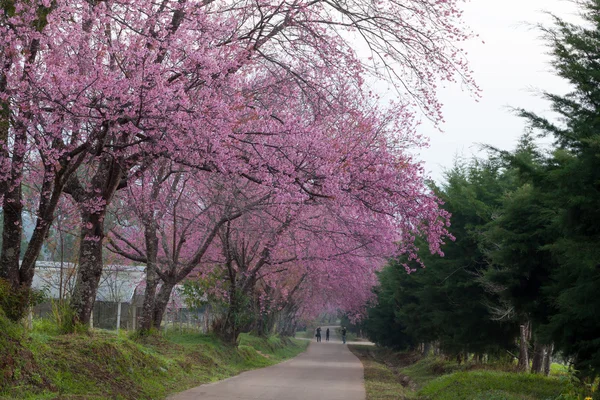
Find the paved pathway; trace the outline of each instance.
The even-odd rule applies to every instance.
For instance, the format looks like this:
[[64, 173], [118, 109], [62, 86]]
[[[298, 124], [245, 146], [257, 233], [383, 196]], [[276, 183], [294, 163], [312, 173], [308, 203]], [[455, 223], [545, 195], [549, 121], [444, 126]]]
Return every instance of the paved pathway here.
[[365, 392], [363, 378], [363, 368], [360, 362], [336, 336], [334, 327], [330, 327], [331, 337], [329, 342], [325, 342], [324, 326], [322, 343], [317, 343], [313, 340], [306, 352], [295, 358], [271, 367], [247, 372], [226, 380], [197, 387], [170, 397], [169, 400], [221, 400], [225, 399], [240, 400], [365, 400]]

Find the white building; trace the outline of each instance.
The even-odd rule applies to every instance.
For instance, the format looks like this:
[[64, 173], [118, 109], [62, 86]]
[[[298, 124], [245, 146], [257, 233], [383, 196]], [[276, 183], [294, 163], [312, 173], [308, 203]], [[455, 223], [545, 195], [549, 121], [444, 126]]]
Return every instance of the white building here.
[[[145, 284], [145, 266], [106, 265], [104, 269], [100, 280], [92, 317], [94, 327], [105, 329], [122, 329], [135, 330], [143, 303]], [[34, 314], [41, 317], [48, 317], [52, 315], [52, 304], [61, 299], [68, 299], [72, 293], [76, 280], [77, 264], [46, 261], [37, 261], [32, 285], [33, 289], [43, 290], [50, 301], [37, 305], [34, 309]], [[167, 321], [173, 323], [177, 322], [181, 323], [185, 313], [186, 323], [190, 323], [191, 318], [202, 319], [202, 310], [187, 310], [184, 300], [180, 294], [180, 286], [173, 289], [166, 316]]]

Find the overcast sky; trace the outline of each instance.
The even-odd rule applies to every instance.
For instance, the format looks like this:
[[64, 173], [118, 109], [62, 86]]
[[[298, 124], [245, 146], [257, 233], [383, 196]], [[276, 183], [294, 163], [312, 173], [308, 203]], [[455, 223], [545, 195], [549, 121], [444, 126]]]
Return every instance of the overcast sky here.
[[574, 21], [578, 10], [572, 2], [563, 0], [472, 0], [464, 6], [464, 19], [474, 31], [480, 35], [480, 40], [474, 39], [465, 45], [476, 80], [483, 91], [478, 103], [458, 86], [444, 90], [439, 95], [443, 103], [446, 122], [442, 127], [443, 133], [424, 125], [420, 129], [431, 138], [430, 148], [420, 151], [420, 156], [425, 162], [426, 171], [438, 182], [443, 178], [443, 171], [451, 167], [456, 154], [468, 157], [477, 152], [477, 143], [484, 143], [506, 149], [513, 148], [518, 138], [524, 131], [524, 121], [511, 114], [508, 107], [521, 107], [548, 115], [549, 104], [538, 98], [534, 91], [542, 89], [552, 92], [565, 93], [568, 87], [564, 81], [552, 74], [546, 47], [540, 37], [540, 33], [527, 24], [551, 21], [542, 11], [548, 11]]

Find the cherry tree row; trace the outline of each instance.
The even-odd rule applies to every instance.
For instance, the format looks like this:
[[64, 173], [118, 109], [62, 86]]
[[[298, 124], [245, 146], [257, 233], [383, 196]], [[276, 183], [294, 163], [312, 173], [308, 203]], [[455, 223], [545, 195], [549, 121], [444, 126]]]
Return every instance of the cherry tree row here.
[[[415, 133], [417, 108], [435, 123], [443, 119], [435, 93], [439, 81], [460, 81], [476, 91], [459, 43], [469, 37], [460, 21], [459, 0], [312, 1], [122, 0], [6, 0], [0, 7], [0, 190], [3, 217], [0, 277], [8, 281], [14, 294], [8, 315], [18, 320], [24, 312], [36, 262], [60, 204], [71, 204], [76, 212], [70, 222], [79, 229], [79, 266], [76, 286], [71, 301], [77, 323], [88, 324], [102, 270], [105, 247], [148, 268], [143, 328], [159, 322], [171, 288], [191, 275], [199, 276], [220, 267], [227, 278], [223, 291], [235, 311], [238, 293], [281, 303], [276, 308], [311, 313], [321, 304], [336, 304], [359, 313], [381, 260], [400, 251], [416, 257], [415, 236], [426, 237], [432, 252], [440, 252], [448, 217], [424, 184], [422, 169], [409, 155], [410, 149], [426, 141]], [[365, 83], [385, 78], [398, 89], [398, 100], [383, 107]], [[27, 211], [35, 223], [33, 233], [22, 250], [23, 216]], [[105, 219], [112, 214], [120, 222], [108, 232]], [[370, 54], [359, 58], [355, 42]]]

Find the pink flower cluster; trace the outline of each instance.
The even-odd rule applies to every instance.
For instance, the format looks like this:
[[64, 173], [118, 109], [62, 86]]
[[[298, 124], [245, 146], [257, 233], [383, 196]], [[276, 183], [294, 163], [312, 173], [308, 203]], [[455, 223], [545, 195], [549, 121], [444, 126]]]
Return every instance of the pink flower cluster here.
[[[112, 214], [108, 246], [120, 255], [141, 263], [156, 259], [159, 278], [171, 283], [220, 267], [226, 277], [221, 294], [233, 287], [251, 288], [262, 302], [281, 309], [294, 302], [298, 315], [311, 315], [323, 307], [337, 307], [359, 314], [370, 298], [375, 272], [388, 258], [403, 252], [418, 260], [415, 237], [426, 237], [430, 251], [440, 254], [449, 218], [425, 184], [422, 167], [409, 155], [409, 149], [427, 144], [416, 132], [416, 107], [436, 123], [442, 121], [441, 106], [435, 95], [439, 82], [460, 80], [476, 94], [477, 90], [458, 44], [470, 37], [460, 22], [459, 0], [345, 1], [272, 1], [168, 0], [153, 3], [146, 0], [13, 0], [0, 7], [0, 103], [8, 112], [8, 128], [1, 137], [0, 179], [7, 193], [27, 181], [29, 188], [22, 203], [40, 218], [68, 205], [57, 197], [66, 191], [82, 215], [104, 225], [105, 213]], [[383, 107], [364, 82], [374, 79], [389, 79], [398, 89], [399, 101]], [[99, 227], [85, 221], [81, 231], [90, 230], [86, 240], [104, 242], [105, 236]], [[358, 56], [352, 42], [358, 37], [370, 52], [368, 60]], [[156, 250], [147, 246], [151, 238], [159, 238]]]

